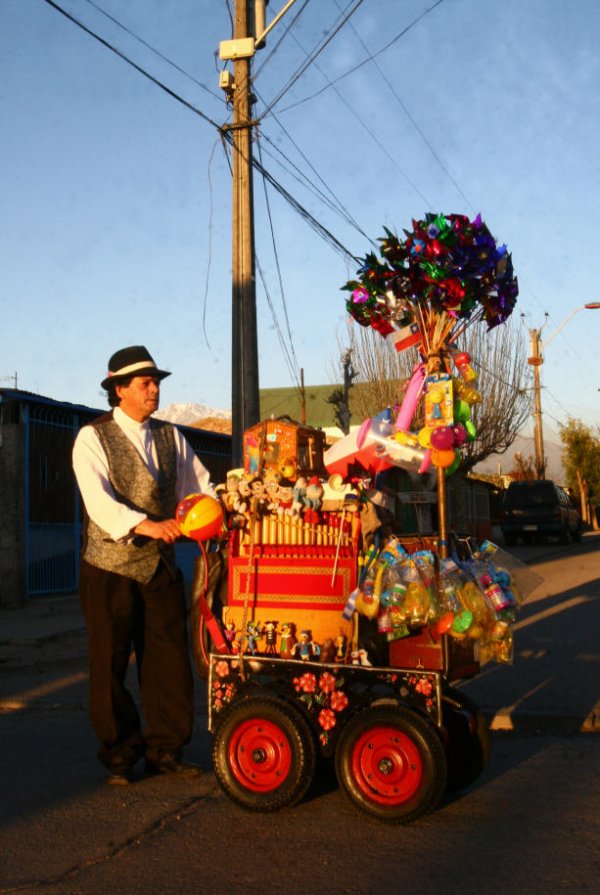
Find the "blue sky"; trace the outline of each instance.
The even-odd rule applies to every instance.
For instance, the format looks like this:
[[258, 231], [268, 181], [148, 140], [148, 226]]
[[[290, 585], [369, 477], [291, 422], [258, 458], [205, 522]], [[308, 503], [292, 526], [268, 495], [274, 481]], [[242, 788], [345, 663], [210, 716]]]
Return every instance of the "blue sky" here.
[[[364, 255], [370, 245], [357, 229], [376, 239], [385, 225], [399, 232], [426, 212], [481, 214], [497, 239], [509, 246], [521, 289], [516, 311], [528, 329], [546, 325], [541, 336], [550, 337], [574, 307], [600, 300], [596, 256], [600, 187], [598, 122], [600, 9], [599, 0], [442, 0], [364, 0], [354, 15], [262, 121], [260, 142], [265, 166], [353, 255]], [[162, 404], [192, 401], [228, 410], [231, 398], [231, 177], [217, 129], [168, 95], [42, 0], [2, 0], [0, 7], [0, 105], [4, 135], [0, 151], [3, 222], [0, 257], [3, 330], [0, 384], [9, 387], [16, 371], [19, 387], [63, 400], [103, 407], [100, 385], [110, 353], [126, 344], [145, 343], [161, 366], [174, 372], [163, 388]], [[268, 193], [285, 299], [281, 295], [261, 180], [255, 179], [257, 252], [278, 322], [274, 323], [260, 279], [257, 285], [260, 379], [263, 388], [295, 384], [275, 330], [291, 331], [296, 373], [302, 367], [306, 384], [328, 383], [348, 327], [341, 288], [355, 267], [323, 241], [277, 193]], [[230, 119], [218, 83], [218, 44], [231, 36], [227, 0], [60, 0], [61, 6], [219, 125]], [[578, 312], [548, 348], [542, 370], [544, 419], [551, 438], [569, 415], [600, 425], [599, 311]], [[260, 115], [354, 0], [311, 0], [284, 37], [303, 1], [298, 0], [255, 58], [257, 111]], [[349, 214], [353, 227], [281, 166], [293, 164]], [[378, 52], [427, 10], [427, 14], [384, 52]], [[184, 71], [179, 71], [132, 36], [136, 36]], [[270, 17], [283, 6], [283, 0], [270, 0]], [[376, 59], [348, 73], [371, 53]]]

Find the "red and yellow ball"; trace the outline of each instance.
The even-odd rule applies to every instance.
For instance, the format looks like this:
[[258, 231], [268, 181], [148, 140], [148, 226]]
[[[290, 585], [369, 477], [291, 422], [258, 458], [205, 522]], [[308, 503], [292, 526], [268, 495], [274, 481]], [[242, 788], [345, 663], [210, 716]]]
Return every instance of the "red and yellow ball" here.
[[178, 503], [175, 516], [183, 535], [197, 541], [205, 541], [217, 536], [221, 532], [223, 523], [223, 511], [220, 502], [209, 495], [197, 493], [187, 496]]

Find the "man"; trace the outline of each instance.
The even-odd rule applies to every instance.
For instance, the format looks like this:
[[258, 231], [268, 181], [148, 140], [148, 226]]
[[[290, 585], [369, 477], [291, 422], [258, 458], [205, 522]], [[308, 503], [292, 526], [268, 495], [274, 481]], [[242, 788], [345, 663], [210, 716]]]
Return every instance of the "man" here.
[[[98, 756], [107, 771], [107, 783], [123, 786], [133, 781], [133, 766], [144, 756], [146, 772], [190, 777], [200, 775], [200, 769], [182, 760], [182, 748], [191, 738], [193, 718], [193, 682], [188, 653], [185, 598], [182, 577], [175, 565], [173, 545], [181, 533], [174, 515], [178, 501], [190, 493], [203, 492], [215, 497], [207, 470], [175, 427], [150, 417], [159, 407], [160, 381], [170, 373], [159, 370], [145, 346], [131, 346], [116, 352], [110, 359], [108, 375], [102, 382], [112, 410], [81, 429], [74, 443], [73, 466], [86, 510], [85, 534], [80, 574], [80, 599], [88, 631], [91, 720], [100, 744]], [[124, 682], [133, 645], [146, 727], [143, 732], [135, 703]]]

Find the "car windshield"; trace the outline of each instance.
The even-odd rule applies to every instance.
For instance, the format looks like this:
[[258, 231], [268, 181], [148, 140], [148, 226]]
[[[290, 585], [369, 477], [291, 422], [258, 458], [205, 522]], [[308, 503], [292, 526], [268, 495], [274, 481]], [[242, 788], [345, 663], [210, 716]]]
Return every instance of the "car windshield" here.
[[535, 506], [552, 505], [556, 505], [558, 498], [557, 492], [551, 482], [525, 482], [520, 483], [516, 486], [510, 486], [506, 496], [506, 504], [507, 508], [522, 508]]

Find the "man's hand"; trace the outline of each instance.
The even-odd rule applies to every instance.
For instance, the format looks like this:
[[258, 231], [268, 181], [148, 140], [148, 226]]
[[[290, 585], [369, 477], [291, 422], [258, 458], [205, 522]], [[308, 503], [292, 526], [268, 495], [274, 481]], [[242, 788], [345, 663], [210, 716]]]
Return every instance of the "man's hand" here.
[[135, 527], [134, 533], [158, 540], [162, 540], [166, 543], [173, 544], [181, 535], [179, 523], [174, 519], [169, 519], [161, 521], [153, 521], [149, 519], [145, 519]]

